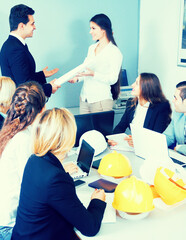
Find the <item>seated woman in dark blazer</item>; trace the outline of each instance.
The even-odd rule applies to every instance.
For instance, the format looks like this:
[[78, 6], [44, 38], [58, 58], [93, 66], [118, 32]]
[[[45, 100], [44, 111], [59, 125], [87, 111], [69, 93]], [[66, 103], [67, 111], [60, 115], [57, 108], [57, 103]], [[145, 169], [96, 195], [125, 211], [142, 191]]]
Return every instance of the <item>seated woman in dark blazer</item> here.
[[[155, 74], [149, 73], [141, 73], [136, 80], [132, 85], [133, 89], [132, 94], [135, 98], [127, 100], [126, 109], [119, 123], [115, 128], [113, 132], [115, 134], [119, 133], [123, 133], [130, 126], [130, 122], [136, 124], [140, 127], [140, 126], [154, 131], [162, 133], [167, 127], [171, 120], [171, 109], [169, 101], [165, 97], [162, 90], [159, 79]], [[124, 140], [128, 141], [129, 145], [133, 146], [132, 137], [130, 136]], [[113, 146], [117, 144], [117, 143], [109, 139], [108, 143]]]
[[12, 239], [19, 240], [32, 240], [44, 240], [79, 239], [73, 229], [75, 227], [83, 234], [87, 236], [94, 236], [99, 231], [104, 212], [106, 206], [105, 199], [105, 194], [103, 190], [95, 190], [92, 195], [90, 203], [87, 210], [77, 197], [73, 180], [69, 174], [63, 169], [62, 162], [68, 152], [73, 146], [75, 142], [76, 125], [74, 117], [68, 110], [55, 108], [44, 112], [35, 120], [32, 133], [33, 139], [32, 145], [34, 154], [29, 158], [24, 171], [20, 195], [20, 200], [17, 213], [16, 223], [13, 230]]

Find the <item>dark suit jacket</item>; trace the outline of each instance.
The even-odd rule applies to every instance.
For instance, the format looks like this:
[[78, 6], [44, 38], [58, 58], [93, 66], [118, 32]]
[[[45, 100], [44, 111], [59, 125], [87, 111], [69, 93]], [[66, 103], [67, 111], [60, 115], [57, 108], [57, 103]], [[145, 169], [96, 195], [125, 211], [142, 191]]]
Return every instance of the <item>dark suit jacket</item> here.
[[99, 231], [104, 212], [107, 203], [97, 199], [93, 199], [90, 203], [87, 209], [81, 203], [77, 196], [73, 180], [68, 173], [66, 173], [59, 160], [51, 153], [47, 153], [44, 157], [39, 157], [32, 155], [29, 159], [26, 165], [23, 177], [20, 196], [20, 199], [15, 226], [13, 230], [12, 239], [19, 240], [66, 240], [74, 239], [74, 233], [73, 228], [75, 227], [83, 234], [87, 236], [93, 236]]
[[1, 114], [0, 112], [0, 131], [2, 127], [5, 119], [4, 118]]
[[49, 98], [52, 92], [52, 88], [51, 84], [46, 84], [46, 79], [44, 74], [43, 71], [38, 72], [34, 72], [36, 71], [36, 65], [34, 59], [28, 49], [27, 45], [25, 46], [15, 37], [10, 35], [3, 45], [0, 54], [0, 62], [2, 74], [4, 76], [10, 77], [16, 84], [16, 86], [27, 81], [35, 81], [41, 84], [42, 85], [46, 96]]
[[[170, 105], [168, 101], [164, 102], [163, 102], [155, 104], [150, 104], [146, 115], [143, 127], [154, 131], [162, 133], [166, 128], [170, 122], [171, 121], [170, 117], [171, 111]], [[130, 128], [130, 123], [131, 123], [134, 117], [135, 110], [137, 105], [132, 106], [132, 99], [127, 100], [126, 109], [119, 123], [115, 128], [113, 132], [114, 134], [119, 133], [123, 133], [129, 126]]]

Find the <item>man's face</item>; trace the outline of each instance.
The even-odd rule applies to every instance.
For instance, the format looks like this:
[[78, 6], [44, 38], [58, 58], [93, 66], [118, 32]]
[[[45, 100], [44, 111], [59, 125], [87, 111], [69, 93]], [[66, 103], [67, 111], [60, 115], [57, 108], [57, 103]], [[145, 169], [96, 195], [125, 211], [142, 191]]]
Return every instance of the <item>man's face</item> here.
[[23, 39], [31, 37], [33, 36], [33, 32], [36, 28], [35, 26], [35, 22], [33, 16], [34, 15], [28, 15], [29, 22], [26, 24], [24, 24], [24, 34], [23, 38], [25, 38]]
[[182, 100], [182, 98], [180, 96], [180, 91], [181, 90], [177, 89], [176, 88], [173, 101], [176, 113], [177, 112], [186, 113], [186, 99]]

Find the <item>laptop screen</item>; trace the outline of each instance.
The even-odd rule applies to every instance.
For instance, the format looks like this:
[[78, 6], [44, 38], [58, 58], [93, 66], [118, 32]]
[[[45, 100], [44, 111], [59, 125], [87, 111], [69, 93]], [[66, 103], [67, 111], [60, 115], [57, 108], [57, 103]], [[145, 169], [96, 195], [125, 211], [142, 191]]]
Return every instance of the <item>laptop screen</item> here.
[[81, 146], [78, 157], [77, 161], [77, 165], [82, 169], [82, 171], [86, 172], [88, 176], [91, 166], [94, 155], [95, 150], [84, 140], [83, 139]]
[[86, 132], [92, 130], [96, 130], [102, 133], [105, 137], [108, 135], [112, 134], [114, 118], [114, 111], [103, 111], [105, 112], [100, 112], [85, 114], [75, 115], [75, 117], [77, 128], [76, 140], [75, 147], [79, 146], [79, 140], [82, 135]]

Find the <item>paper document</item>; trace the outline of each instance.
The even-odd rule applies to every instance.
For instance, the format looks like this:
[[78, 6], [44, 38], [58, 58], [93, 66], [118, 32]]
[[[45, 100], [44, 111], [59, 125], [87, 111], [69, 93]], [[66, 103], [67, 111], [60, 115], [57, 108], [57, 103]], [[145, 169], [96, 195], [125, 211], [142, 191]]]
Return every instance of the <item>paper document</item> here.
[[134, 148], [130, 146], [129, 145], [127, 141], [123, 139], [128, 136], [127, 134], [123, 133], [120, 134], [116, 134], [105, 136], [108, 138], [106, 139], [112, 140], [118, 143], [116, 144], [118, 145], [112, 146], [110, 146], [110, 149], [114, 150], [127, 151], [132, 151], [133, 153], [134, 149]]
[[93, 67], [94, 59], [90, 60], [92, 61], [86, 61], [82, 64], [73, 69], [62, 76], [60, 78], [56, 79], [55, 84], [60, 85], [68, 81], [74, 77], [79, 73], [84, 71], [85, 70], [87, 69], [85, 68], [90, 68], [92, 65]]
[[[105, 210], [104, 215], [102, 222], [103, 223], [117, 222], [116, 221], [116, 211], [112, 206], [113, 199], [114, 197], [114, 193], [106, 193], [106, 201], [107, 205]], [[78, 191], [76, 192], [78, 197], [85, 207], [87, 208], [90, 202], [90, 199], [91, 195], [89, 191], [88, 192], [84, 191]]]

